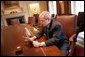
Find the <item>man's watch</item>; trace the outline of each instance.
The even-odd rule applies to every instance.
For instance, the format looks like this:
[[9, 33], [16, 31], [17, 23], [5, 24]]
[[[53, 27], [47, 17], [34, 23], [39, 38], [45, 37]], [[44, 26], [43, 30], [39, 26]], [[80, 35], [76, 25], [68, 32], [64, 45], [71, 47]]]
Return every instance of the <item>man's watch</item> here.
[[41, 42], [40, 45], [41, 46], [46, 46], [45, 42]]

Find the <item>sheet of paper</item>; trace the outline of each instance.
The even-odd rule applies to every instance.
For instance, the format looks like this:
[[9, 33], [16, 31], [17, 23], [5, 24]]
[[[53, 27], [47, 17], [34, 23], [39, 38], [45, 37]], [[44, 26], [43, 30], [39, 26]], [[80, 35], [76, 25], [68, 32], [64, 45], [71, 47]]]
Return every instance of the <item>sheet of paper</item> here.
[[27, 38], [29, 36], [31, 36], [31, 34], [30, 30], [25, 27], [26, 34]]

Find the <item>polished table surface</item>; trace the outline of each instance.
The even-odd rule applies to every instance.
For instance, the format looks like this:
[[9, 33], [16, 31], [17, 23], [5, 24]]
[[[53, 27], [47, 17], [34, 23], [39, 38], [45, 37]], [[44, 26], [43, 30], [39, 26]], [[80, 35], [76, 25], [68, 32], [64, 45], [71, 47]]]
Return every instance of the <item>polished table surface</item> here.
[[[23, 25], [12, 25], [4, 27], [1, 29], [1, 56], [16, 56], [16, 49], [19, 45], [20, 46], [23, 52], [20, 56], [64, 56], [64, 55], [57, 47], [53, 45], [54, 46], [42, 47], [36, 48], [32, 46], [28, 45], [27, 46], [24, 40], [26, 40], [22, 37], [25, 36], [25, 29], [24, 28], [26, 27], [32, 30], [33, 28], [30, 26], [26, 24], [21, 24]], [[45, 37], [43, 37], [45, 36], [41, 37], [38, 41], [45, 41]], [[36, 34], [34, 31], [32, 32], [35, 34]]]

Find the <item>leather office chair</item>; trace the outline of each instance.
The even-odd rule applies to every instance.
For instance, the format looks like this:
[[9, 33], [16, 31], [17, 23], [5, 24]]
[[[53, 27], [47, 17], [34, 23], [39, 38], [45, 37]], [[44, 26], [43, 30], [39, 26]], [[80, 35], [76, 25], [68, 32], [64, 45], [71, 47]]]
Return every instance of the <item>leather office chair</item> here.
[[[74, 48], [74, 40], [76, 38], [74, 38], [76, 35], [76, 25], [77, 19], [77, 15], [57, 15], [56, 20], [60, 22], [62, 26], [64, 31], [69, 41], [69, 47], [67, 48], [68, 50], [67, 54], [68, 56], [73, 55], [73, 53], [72, 49]], [[70, 41], [69, 39], [72, 39], [73, 41]]]
[[38, 25], [38, 20], [39, 22], [38, 18], [39, 20], [39, 14], [34, 14], [33, 16], [35, 20], [35, 25]]
[[28, 24], [33, 26], [35, 24], [35, 20], [33, 16], [32, 17], [28, 17]]

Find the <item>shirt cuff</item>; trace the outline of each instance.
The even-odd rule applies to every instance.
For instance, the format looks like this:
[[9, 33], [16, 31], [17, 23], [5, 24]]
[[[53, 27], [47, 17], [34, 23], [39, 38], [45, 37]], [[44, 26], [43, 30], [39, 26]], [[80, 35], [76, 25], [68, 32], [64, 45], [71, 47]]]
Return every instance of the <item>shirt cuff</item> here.
[[41, 46], [46, 46], [45, 42], [41, 42], [40, 45]]

